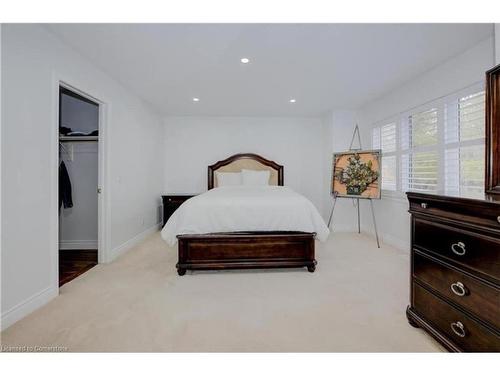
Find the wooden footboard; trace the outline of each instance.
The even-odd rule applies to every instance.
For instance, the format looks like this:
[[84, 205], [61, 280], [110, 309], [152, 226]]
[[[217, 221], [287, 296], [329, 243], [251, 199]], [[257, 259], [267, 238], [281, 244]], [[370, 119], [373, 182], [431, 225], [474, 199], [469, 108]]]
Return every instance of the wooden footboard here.
[[187, 270], [209, 270], [232, 269], [267, 268], [307, 267], [309, 272], [314, 272], [317, 263], [315, 259], [315, 245], [314, 241], [315, 233], [295, 232], [239, 232], [235, 233], [223, 233], [196, 235], [178, 235], [178, 262], [176, 266], [179, 275], [184, 275]]

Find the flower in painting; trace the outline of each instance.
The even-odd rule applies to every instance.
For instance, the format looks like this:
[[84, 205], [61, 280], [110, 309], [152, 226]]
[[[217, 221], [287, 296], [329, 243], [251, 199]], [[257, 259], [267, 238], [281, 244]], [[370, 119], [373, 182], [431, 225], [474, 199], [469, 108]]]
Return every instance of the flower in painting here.
[[368, 187], [372, 183], [377, 180], [379, 173], [372, 169], [373, 165], [371, 160], [368, 160], [365, 164], [358, 153], [348, 157], [348, 165], [343, 169], [338, 171], [335, 176], [342, 184], [346, 185], [348, 195], [361, 195]]

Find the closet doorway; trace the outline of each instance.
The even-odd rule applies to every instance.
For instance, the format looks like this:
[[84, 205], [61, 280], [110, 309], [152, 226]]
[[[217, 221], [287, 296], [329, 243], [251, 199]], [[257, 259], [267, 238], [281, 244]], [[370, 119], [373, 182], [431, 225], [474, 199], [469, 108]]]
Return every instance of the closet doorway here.
[[58, 179], [59, 191], [58, 208], [59, 212], [58, 259], [59, 287], [85, 273], [98, 263], [99, 255], [99, 197], [100, 189], [99, 184], [100, 126], [100, 102], [72, 88], [59, 84], [59, 114], [58, 118], [59, 132], [59, 164]]

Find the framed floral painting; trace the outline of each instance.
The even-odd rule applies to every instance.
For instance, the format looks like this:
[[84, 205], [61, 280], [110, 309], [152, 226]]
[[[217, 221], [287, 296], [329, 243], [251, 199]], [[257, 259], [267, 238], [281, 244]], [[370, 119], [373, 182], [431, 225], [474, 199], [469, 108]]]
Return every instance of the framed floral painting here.
[[337, 197], [342, 197], [372, 199], [380, 199], [381, 195], [381, 189], [380, 185], [381, 175], [381, 154], [380, 150], [369, 150], [363, 151], [351, 151], [333, 154], [333, 168], [331, 190], [332, 194], [336, 194]]

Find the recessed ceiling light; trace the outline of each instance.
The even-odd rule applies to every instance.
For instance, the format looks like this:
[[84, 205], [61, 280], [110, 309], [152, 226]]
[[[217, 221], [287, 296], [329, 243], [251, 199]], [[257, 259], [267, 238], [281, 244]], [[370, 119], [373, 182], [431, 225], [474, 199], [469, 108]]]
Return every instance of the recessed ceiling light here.
[[195, 97], [194, 96], [192, 100], [194, 101], [192, 102], [198, 102], [201, 100], [199, 98]]
[[293, 98], [288, 101], [291, 103], [295, 103], [296, 101], [296, 99], [293, 99]]
[[240, 59], [241, 63], [245, 64], [249, 63], [250, 60], [247, 58], [242, 58]]

